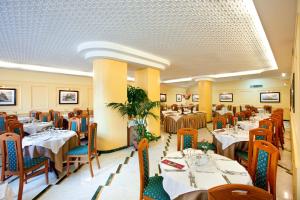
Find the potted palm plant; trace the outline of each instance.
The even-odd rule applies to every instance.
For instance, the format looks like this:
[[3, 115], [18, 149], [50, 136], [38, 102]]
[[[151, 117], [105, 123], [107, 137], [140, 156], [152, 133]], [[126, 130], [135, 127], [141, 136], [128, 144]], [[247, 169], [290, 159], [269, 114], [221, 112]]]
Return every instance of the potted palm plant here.
[[133, 121], [134, 127], [136, 131], [136, 135], [134, 138], [133, 143], [136, 149], [138, 144], [141, 139], [146, 138], [150, 141], [157, 139], [155, 135], [147, 130], [147, 118], [152, 117], [156, 120], [159, 117], [152, 112], [154, 108], [159, 107], [160, 103], [159, 101], [152, 101], [148, 99], [147, 93], [142, 89], [137, 87], [129, 86], [127, 88], [127, 101], [123, 103], [117, 103], [113, 102], [108, 104], [107, 106], [118, 111], [121, 115], [123, 117], [127, 116], [129, 120]]

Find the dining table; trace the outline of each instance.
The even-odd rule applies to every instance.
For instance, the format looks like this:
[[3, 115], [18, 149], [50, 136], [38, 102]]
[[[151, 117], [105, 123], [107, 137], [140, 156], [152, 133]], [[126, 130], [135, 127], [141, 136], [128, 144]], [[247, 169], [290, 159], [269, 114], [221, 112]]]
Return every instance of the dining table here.
[[270, 117], [270, 114], [266, 113], [259, 113], [254, 116], [251, 116], [249, 120], [238, 121], [237, 124], [241, 129], [248, 131], [252, 129], [258, 128], [259, 126], [259, 121], [266, 119]]
[[11, 188], [8, 184], [8, 182], [0, 182], [0, 200], [13, 200], [14, 198], [14, 194]]
[[198, 129], [206, 127], [206, 113], [202, 112], [196, 112], [192, 113], [188, 112], [182, 114], [177, 112], [176, 114], [166, 114], [164, 118], [164, 131], [168, 133], [177, 133], [177, 131], [181, 128], [191, 128]]
[[49, 158], [53, 165], [54, 169], [58, 172], [63, 172], [63, 164], [66, 160], [66, 153], [71, 149], [78, 146], [78, 137], [75, 131], [69, 130], [49, 129], [51, 130], [46, 130], [38, 133], [32, 134], [23, 138], [22, 143], [23, 152], [24, 156], [29, 156], [33, 158], [40, 156], [43, 156]]
[[160, 161], [161, 175], [163, 178], [163, 186], [165, 191], [167, 192], [171, 199], [180, 200], [208, 200], [207, 190], [218, 185], [231, 184], [239, 184], [252, 185], [252, 180], [246, 169], [236, 161], [209, 151], [205, 154], [202, 150], [186, 149], [169, 153]]
[[52, 121], [48, 122], [34, 121], [33, 121], [29, 123], [24, 123], [23, 126], [24, 132], [25, 132], [31, 135], [32, 134], [34, 134], [42, 131], [50, 127], [53, 127], [53, 123]]

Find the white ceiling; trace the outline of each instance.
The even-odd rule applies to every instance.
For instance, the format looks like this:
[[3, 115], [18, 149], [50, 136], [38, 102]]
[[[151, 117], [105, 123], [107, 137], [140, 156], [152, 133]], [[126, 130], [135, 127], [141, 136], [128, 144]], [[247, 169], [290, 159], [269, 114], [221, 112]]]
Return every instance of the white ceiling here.
[[[171, 66], [161, 73], [161, 80], [192, 76], [266, 68], [270, 66], [270, 60], [266, 55], [265, 50], [253, 22], [253, 17], [246, 5], [248, 0], [188, 0], [182, 1], [166, 0], [72, 0], [31, 1], [13, 0], [0, 0], [0, 60], [18, 63], [30, 64], [87, 71], [92, 71], [92, 66], [77, 53], [77, 47], [80, 43], [88, 41], [110, 41], [148, 52], [167, 59], [171, 62]], [[258, 12], [278, 65], [281, 71], [288, 71], [291, 65], [291, 51], [293, 44], [296, 7], [296, 0], [254, 0]], [[131, 65], [131, 71], [135, 69], [139, 66]], [[274, 75], [274, 71], [265, 74]]]

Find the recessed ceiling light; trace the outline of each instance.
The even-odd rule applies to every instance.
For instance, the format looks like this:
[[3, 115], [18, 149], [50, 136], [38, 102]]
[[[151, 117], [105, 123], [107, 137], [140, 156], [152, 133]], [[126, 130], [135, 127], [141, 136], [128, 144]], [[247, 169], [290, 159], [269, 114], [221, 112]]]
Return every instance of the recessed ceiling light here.
[[162, 83], [169, 83], [184, 82], [190, 81], [194, 80], [190, 77], [186, 78], [182, 78], [176, 79], [165, 80], [167, 81], [162, 81]]
[[283, 77], [286, 77], [286, 73], [281, 73], [282, 78]]

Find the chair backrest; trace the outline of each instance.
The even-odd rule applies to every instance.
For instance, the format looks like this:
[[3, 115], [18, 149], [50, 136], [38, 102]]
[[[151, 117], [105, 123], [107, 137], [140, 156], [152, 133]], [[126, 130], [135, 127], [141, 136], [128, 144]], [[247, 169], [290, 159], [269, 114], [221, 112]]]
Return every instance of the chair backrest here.
[[233, 110], [231, 111], [233, 111], [233, 115], [235, 115], [237, 110], [237, 107], [235, 106], [233, 106]]
[[70, 112], [69, 111], [68, 116], [69, 119], [74, 117], [75, 116], [74, 112]]
[[6, 114], [0, 114], [0, 133], [3, 132], [7, 131], [6, 130], [7, 125], [6, 122]]
[[86, 132], [88, 131], [89, 121], [89, 116], [87, 115], [81, 115], [77, 117], [80, 119], [80, 131], [82, 132]]
[[214, 117], [213, 120], [213, 130], [217, 129], [221, 129], [226, 127], [226, 121], [227, 121], [225, 117], [223, 116], [216, 116], [218, 117]]
[[[189, 148], [197, 149], [198, 135], [198, 131], [197, 129], [189, 128], [182, 128], [177, 131], [177, 149], [178, 151]], [[183, 142], [183, 143], [180, 142], [184, 141]]]
[[4, 114], [2, 115], [7, 115], [7, 113], [5, 112], [0, 112], [0, 115]]
[[76, 117], [73, 117], [69, 119], [69, 124], [68, 129], [74, 131], [78, 133], [80, 132], [80, 119]]
[[226, 117], [227, 123], [228, 124], [233, 125], [234, 123], [234, 118], [232, 114], [233, 113], [227, 112], [229, 113], [225, 113], [224, 116]]
[[50, 109], [48, 113], [50, 114], [51, 120], [52, 122], [53, 120], [53, 114], [54, 110], [52, 109]]
[[46, 113], [40, 113], [39, 116], [39, 120], [42, 122], [47, 122], [51, 121], [51, 115], [49, 113], [45, 112]]
[[248, 168], [251, 167], [252, 158], [253, 154], [253, 147], [254, 141], [259, 140], [264, 140], [270, 142], [272, 142], [272, 132], [268, 129], [261, 128], [257, 128], [255, 129], [251, 129], [249, 132], [249, 137], [248, 154]]
[[39, 120], [39, 116], [41, 113], [42, 112], [32, 110], [31, 112], [30, 110], [29, 117], [33, 117], [38, 120]]
[[264, 190], [260, 188], [252, 186], [239, 184], [225, 184], [227, 185], [222, 185], [211, 188], [208, 191], [208, 200], [259, 200], [272, 200], [273, 198], [271, 194]]
[[267, 191], [268, 191], [273, 195], [273, 199], [276, 199], [276, 184], [277, 166], [279, 154], [279, 150], [272, 144], [269, 142], [261, 140], [257, 141], [255, 141], [253, 147], [253, 154], [252, 161], [250, 169], [248, 169], [252, 178], [254, 186], [259, 187]]
[[149, 181], [149, 160], [148, 149], [149, 147], [148, 140], [144, 138], [139, 142], [138, 149], [139, 164], [140, 178], [140, 199], [144, 199], [142, 198], [143, 196], [144, 188], [148, 185]]
[[272, 106], [266, 105], [264, 106], [264, 110], [268, 113], [272, 113]]
[[58, 111], [52, 111], [51, 114], [51, 121], [52, 119], [55, 123], [58, 119], [59, 121], [59, 119], [61, 115], [62, 114]]
[[8, 131], [11, 132], [15, 133], [19, 135], [20, 135], [21, 138], [25, 137], [24, 136], [23, 124], [17, 121], [13, 121], [15, 122], [9, 123], [8, 127]]
[[97, 123], [93, 123], [88, 126], [88, 149], [89, 155], [92, 151], [93, 152], [97, 151], [97, 138], [96, 140], [97, 132]]
[[243, 111], [245, 116], [245, 119], [250, 119], [250, 118], [252, 114], [251, 110], [245, 110], [247, 111]]
[[259, 128], [263, 128], [268, 129], [272, 132], [273, 132], [273, 125], [272, 121], [268, 120], [260, 120], [259, 123]]
[[178, 111], [178, 105], [176, 104], [172, 104], [171, 107], [172, 110], [174, 111]]
[[6, 118], [6, 120], [11, 120], [9, 119], [18, 120], [18, 116], [16, 115], [7, 115]]
[[7, 171], [10, 171], [16, 173], [20, 171], [20, 174], [22, 174], [23, 168], [23, 160], [21, 142], [21, 137], [17, 134], [9, 132], [3, 133], [5, 134], [0, 135], [0, 143], [2, 155], [2, 159], [4, 160], [4, 163], [7, 163]]
[[245, 118], [245, 113], [243, 112], [238, 112], [234, 115], [237, 117], [238, 121], [243, 121]]
[[278, 149], [279, 145], [279, 136], [280, 138], [279, 134], [280, 134], [281, 123], [280, 119], [277, 118], [273, 116], [274, 117], [271, 117], [264, 120], [268, 120], [272, 122], [273, 126], [273, 142], [272, 142]]
[[232, 111], [232, 105], [227, 105], [227, 110]]
[[75, 108], [73, 111], [75, 115], [76, 113], [76, 116], [81, 115], [83, 112], [84, 111], [78, 108]]

